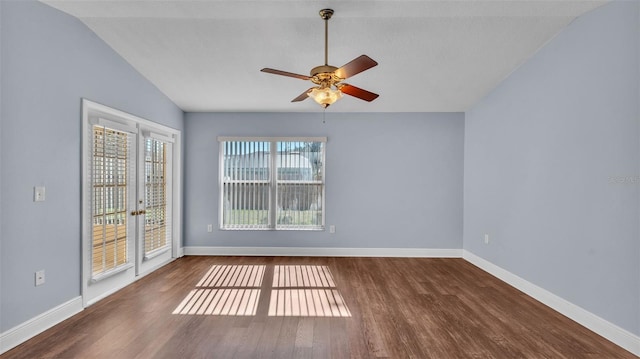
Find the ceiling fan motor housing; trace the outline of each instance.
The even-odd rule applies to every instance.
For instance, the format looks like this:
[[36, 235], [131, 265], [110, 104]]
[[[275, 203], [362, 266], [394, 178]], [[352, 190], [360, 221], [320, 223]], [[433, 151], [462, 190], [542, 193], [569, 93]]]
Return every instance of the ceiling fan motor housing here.
[[321, 65], [323, 66], [318, 66], [312, 69], [310, 73], [311, 77], [310, 79], [314, 84], [318, 85], [322, 88], [329, 87], [338, 83], [344, 79], [339, 77], [334, 73], [337, 69], [336, 67], [328, 65]]
[[311, 77], [324, 73], [332, 73], [339, 68], [333, 66], [327, 65], [321, 65], [323, 66], [318, 66], [313, 68], [310, 72]]

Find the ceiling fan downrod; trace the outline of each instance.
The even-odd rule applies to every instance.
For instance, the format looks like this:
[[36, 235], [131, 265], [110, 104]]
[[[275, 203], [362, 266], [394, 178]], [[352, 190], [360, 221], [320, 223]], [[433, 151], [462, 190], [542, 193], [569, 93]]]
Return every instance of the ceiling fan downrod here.
[[328, 21], [332, 16], [334, 12], [332, 9], [321, 9], [319, 13], [321, 17], [325, 22], [325, 58], [324, 65], [328, 67]]

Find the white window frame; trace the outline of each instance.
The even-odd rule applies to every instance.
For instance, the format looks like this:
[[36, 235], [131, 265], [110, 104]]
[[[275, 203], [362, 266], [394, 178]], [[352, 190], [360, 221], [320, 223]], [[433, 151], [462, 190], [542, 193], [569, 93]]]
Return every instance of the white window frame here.
[[[326, 149], [327, 137], [253, 137], [219, 136], [217, 139], [219, 143], [219, 172], [218, 176], [219, 200], [218, 221], [220, 230], [240, 231], [245, 230], [272, 230], [325, 231], [325, 215], [326, 179], [325, 175], [326, 163]], [[264, 227], [256, 227], [234, 228], [225, 227], [224, 221], [224, 142], [270, 142], [270, 162], [271, 160], [269, 187], [270, 185], [269, 208], [269, 225]], [[277, 174], [278, 168], [276, 164], [277, 158], [277, 147], [277, 142], [321, 142], [325, 144], [322, 153], [322, 186], [321, 211], [322, 215], [321, 222], [318, 226], [308, 227], [298, 226], [294, 227], [278, 226], [277, 221], [277, 210], [278, 202], [277, 187], [279, 182], [277, 178]]]

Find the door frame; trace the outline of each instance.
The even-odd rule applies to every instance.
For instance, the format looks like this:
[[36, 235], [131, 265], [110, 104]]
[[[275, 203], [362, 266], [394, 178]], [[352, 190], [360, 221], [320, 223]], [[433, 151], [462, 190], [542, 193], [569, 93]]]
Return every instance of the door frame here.
[[[157, 269], [175, 259], [183, 256], [181, 225], [182, 219], [182, 150], [181, 131], [101, 104], [84, 98], [82, 100], [81, 167], [82, 174], [81, 191], [81, 292], [84, 307], [89, 306]], [[134, 123], [138, 130], [151, 128], [160, 130], [173, 136], [174, 140], [172, 148], [173, 154], [171, 191], [173, 196], [171, 225], [172, 237], [171, 259], [150, 270], [135, 276], [132, 280], [122, 284], [91, 299], [87, 298], [87, 289], [92, 280], [90, 262], [90, 252], [91, 248], [90, 241], [92, 229], [90, 223], [89, 211], [91, 206], [87, 185], [89, 178], [90, 163], [88, 147], [90, 140], [87, 135], [91, 125], [90, 118], [97, 115], [112, 120]], [[134, 259], [133, 263], [136, 264], [138, 253], [138, 244], [134, 243], [136, 248], [132, 254]], [[135, 184], [136, 191], [138, 182], [136, 179]]]

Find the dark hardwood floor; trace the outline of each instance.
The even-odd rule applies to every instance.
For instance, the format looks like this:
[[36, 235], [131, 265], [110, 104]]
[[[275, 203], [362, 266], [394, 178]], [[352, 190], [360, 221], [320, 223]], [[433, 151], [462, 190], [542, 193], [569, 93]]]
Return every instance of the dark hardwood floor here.
[[[389, 258], [262, 257], [185, 257], [168, 265], [6, 353], [0, 358], [350, 358], [632, 358], [636, 357], [461, 259]], [[223, 265], [264, 265], [264, 278], [259, 285], [260, 295], [256, 301], [228, 300], [225, 308], [214, 309], [213, 294], [245, 285], [231, 282], [203, 284], [201, 280], [213, 267]], [[286, 284], [296, 297], [287, 297], [278, 309], [290, 316], [274, 316], [274, 304], [270, 303], [272, 291], [283, 289], [273, 287], [274, 267], [293, 265], [326, 267], [351, 316], [344, 318], [345, 308], [333, 307], [341, 303], [339, 296], [332, 297], [327, 285], [300, 279]], [[234, 313], [236, 309], [251, 315], [213, 315], [206, 312]], [[313, 302], [325, 294], [332, 306]], [[200, 299], [184, 300], [189, 294], [198, 295], [198, 287], [203, 291]], [[307, 316], [312, 309], [326, 317]]]

